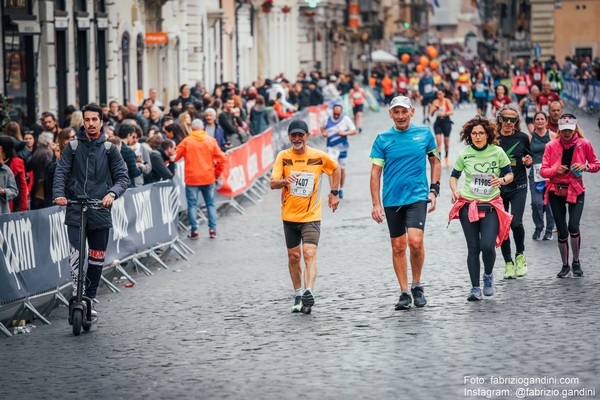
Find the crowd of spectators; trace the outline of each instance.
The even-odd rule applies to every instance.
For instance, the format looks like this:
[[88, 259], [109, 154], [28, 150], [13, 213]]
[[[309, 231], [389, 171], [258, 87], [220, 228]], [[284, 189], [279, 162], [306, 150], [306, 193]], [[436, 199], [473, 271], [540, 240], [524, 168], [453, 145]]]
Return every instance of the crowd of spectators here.
[[[232, 81], [218, 85], [210, 92], [199, 83], [194, 86], [183, 84], [179, 89], [179, 96], [165, 104], [158, 98], [158, 91], [152, 87], [140, 104], [121, 104], [115, 100], [101, 106], [103, 113], [103, 129], [108, 141], [117, 145], [126, 163], [132, 187], [172, 178], [175, 173], [174, 159], [177, 147], [192, 131], [192, 121], [198, 119], [202, 121], [207, 135], [216, 139], [220, 148], [224, 151], [240, 146], [252, 136], [260, 134], [274, 124], [309, 106], [322, 104], [324, 100], [322, 89], [327, 82], [317, 70], [310, 73], [300, 73], [293, 84], [282, 73], [273, 79], [257, 81], [249, 86], [241, 88]], [[0, 134], [1, 157], [0, 186], [0, 213], [42, 208], [52, 206], [52, 186], [54, 170], [62, 149], [79, 134], [84, 134], [82, 113], [70, 104], [65, 110], [62, 122], [51, 112], [43, 112], [38, 123], [28, 127], [22, 127], [16, 122], [10, 122]], [[341, 87], [346, 76], [340, 75]]]

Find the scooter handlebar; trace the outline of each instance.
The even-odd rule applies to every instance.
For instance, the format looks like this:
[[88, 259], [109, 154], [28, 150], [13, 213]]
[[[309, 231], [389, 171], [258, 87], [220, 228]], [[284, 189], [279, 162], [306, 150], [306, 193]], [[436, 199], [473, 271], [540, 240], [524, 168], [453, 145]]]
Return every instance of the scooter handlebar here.
[[102, 200], [96, 199], [67, 199], [67, 205], [86, 205], [91, 208], [102, 208]]

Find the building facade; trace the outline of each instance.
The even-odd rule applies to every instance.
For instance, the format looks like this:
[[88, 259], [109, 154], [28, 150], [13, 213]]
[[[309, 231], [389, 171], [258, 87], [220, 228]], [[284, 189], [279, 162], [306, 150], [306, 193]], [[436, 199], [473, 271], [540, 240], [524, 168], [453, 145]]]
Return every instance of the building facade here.
[[[152, 87], [157, 89], [159, 98], [166, 106], [171, 99], [177, 98], [181, 84], [202, 85], [211, 93], [216, 84], [233, 81], [245, 86], [283, 73], [289, 80], [295, 80], [299, 72], [317, 69], [328, 72], [364, 69], [367, 52], [381, 48], [393, 52], [393, 21], [387, 18], [390, 29], [384, 28], [385, 17], [397, 2], [389, 0], [64, 0], [1, 0], [0, 6], [2, 54], [0, 61], [1, 92], [6, 95], [11, 106], [11, 118], [28, 127], [38, 122], [41, 112], [50, 111], [63, 121], [63, 113], [68, 104], [78, 108], [90, 102], [107, 103], [114, 100], [122, 104], [139, 104]], [[412, 10], [425, 4], [424, 0], [405, 0]], [[348, 15], [350, 6], [355, 6], [353, 16]], [[419, 21], [413, 19], [414, 26], [420, 26]]]

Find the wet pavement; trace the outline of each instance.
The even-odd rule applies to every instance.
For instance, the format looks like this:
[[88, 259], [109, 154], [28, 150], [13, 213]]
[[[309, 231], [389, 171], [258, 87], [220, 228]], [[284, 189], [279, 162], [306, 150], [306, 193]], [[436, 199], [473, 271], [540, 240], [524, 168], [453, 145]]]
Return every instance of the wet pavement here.
[[[529, 205], [525, 213], [526, 247], [529, 275], [513, 281], [497, 280], [497, 295], [475, 304], [465, 301], [470, 287], [466, 263], [466, 247], [459, 221], [446, 225], [450, 207], [448, 179], [451, 168], [443, 168], [438, 210], [428, 216], [425, 238], [426, 254], [423, 281], [429, 305], [423, 309], [393, 310], [400, 291], [393, 271], [387, 227], [370, 220], [369, 151], [376, 134], [392, 125], [386, 111], [367, 114], [362, 134], [351, 138], [345, 195], [336, 214], [324, 207], [321, 238], [318, 254], [319, 272], [315, 289], [316, 303], [310, 315], [288, 313], [293, 300], [280, 215], [279, 191], [269, 192], [257, 206], [248, 205], [245, 216], [230, 211], [218, 221], [219, 238], [210, 240], [207, 226], [200, 226], [201, 240], [187, 242], [196, 252], [188, 262], [169, 256], [170, 270], [160, 270], [152, 277], [134, 275], [139, 284], [116, 295], [101, 289], [98, 324], [89, 332], [73, 338], [64, 306], [51, 314], [52, 325], [43, 326], [38, 320], [31, 333], [0, 339], [0, 382], [6, 398], [190, 399], [223, 398], [279, 399], [284, 398], [369, 399], [552, 398], [547, 390], [596, 389], [581, 397], [600, 397], [600, 309], [597, 304], [600, 287], [598, 226], [600, 205], [600, 175], [585, 174], [587, 193], [583, 220], [581, 261], [586, 276], [581, 279], [556, 279], [561, 263], [555, 241], [532, 241], [533, 225]], [[451, 140], [451, 161], [464, 145], [458, 143], [458, 128], [476, 112], [473, 105], [457, 110]], [[600, 134], [592, 117], [580, 116], [584, 131], [600, 154]], [[502, 277], [503, 261], [497, 249], [496, 277]], [[492, 376], [516, 378], [503, 384], [493, 380]], [[522, 389], [546, 390], [528, 395]], [[419, 123], [422, 114], [418, 108], [415, 120]], [[559, 383], [565, 376], [577, 380]]]

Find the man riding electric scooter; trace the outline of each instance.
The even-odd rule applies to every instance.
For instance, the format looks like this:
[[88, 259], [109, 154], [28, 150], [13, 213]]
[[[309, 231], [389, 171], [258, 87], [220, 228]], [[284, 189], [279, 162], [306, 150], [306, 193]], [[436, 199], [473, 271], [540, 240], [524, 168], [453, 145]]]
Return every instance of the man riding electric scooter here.
[[[70, 267], [74, 296], [70, 302], [69, 322], [74, 325], [73, 333], [78, 336], [80, 327], [76, 327], [74, 321], [79, 323], [82, 316], [84, 330], [89, 330], [91, 320], [98, 316], [92, 305], [101, 276], [104, 263], [110, 228], [112, 224], [110, 208], [115, 199], [122, 195], [130, 184], [126, 165], [119, 151], [115, 145], [107, 141], [103, 129], [101, 108], [95, 104], [88, 104], [82, 108], [84, 124], [78, 132], [77, 139], [64, 148], [56, 168], [53, 190], [53, 199], [58, 206], [67, 206], [65, 221], [67, 227], [70, 246]], [[85, 243], [81, 243], [81, 238], [87, 239], [88, 249], [87, 253], [88, 265], [84, 287], [77, 291], [79, 271], [84, 271], [80, 264], [80, 251], [85, 248]], [[80, 229], [82, 220], [86, 221], [82, 233]], [[85, 219], [81, 215], [85, 212]]]

